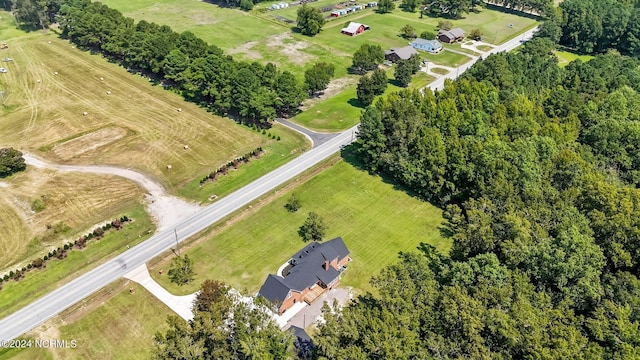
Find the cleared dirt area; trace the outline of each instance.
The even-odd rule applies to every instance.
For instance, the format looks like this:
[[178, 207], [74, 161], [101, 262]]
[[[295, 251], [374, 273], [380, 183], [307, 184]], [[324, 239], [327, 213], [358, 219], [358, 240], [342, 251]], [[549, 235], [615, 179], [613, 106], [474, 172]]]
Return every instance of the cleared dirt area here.
[[54, 146], [52, 150], [61, 160], [68, 160], [79, 155], [96, 150], [124, 137], [128, 133], [125, 129], [118, 127], [108, 127], [106, 128], [100, 129], [70, 140], [66, 141]]
[[55, 162], [78, 164], [105, 164], [134, 168], [155, 178], [171, 192], [184, 183], [191, 180], [205, 168], [213, 168], [256, 148], [276, 141], [267, 138], [238, 125], [231, 120], [214, 116], [195, 105], [184, 101], [180, 96], [157, 86], [152, 86], [147, 78], [129, 73], [124, 69], [101, 58], [82, 51], [52, 34], [33, 33], [26, 37], [12, 40], [8, 38], [9, 49], [3, 50], [3, 56], [12, 57], [13, 61], [7, 64], [9, 72], [3, 75], [7, 107], [0, 115], [0, 143], [22, 149]]
[[296, 40], [288, 32], [272, 36], [266, 39], [266, 46], [282, 54], [287, 56], [289, 61], [297, 65], [304, 65], [315, 57], [302, 51], [310, 45], [308, 42]]
[[[0, 273], [13, 268], [15, 264], [56, 247], [75, 238], [75, 236], [88, 231], [97, 224], [116, 216], [125, 215], [126, 210], [143, 200], [143, 190], [134, 182], [115, 176], [72, 173], [61, 173], [50, 170], [29, 167], [26, 171], [3, 181], [6, 185], [0, 193]], [[66, 224], [69, 229], [65, 231], [57, 231], [64, 228], [61, 223]]]
[[251, 49], [260, 43], [253, 41], [252, 42], [248, 42], [237, 47], [227, 50], [228, 54], [232, 55], [237, 54], [243, 54], [245, 59], [261, 59], [262, 55], [257, 51]]

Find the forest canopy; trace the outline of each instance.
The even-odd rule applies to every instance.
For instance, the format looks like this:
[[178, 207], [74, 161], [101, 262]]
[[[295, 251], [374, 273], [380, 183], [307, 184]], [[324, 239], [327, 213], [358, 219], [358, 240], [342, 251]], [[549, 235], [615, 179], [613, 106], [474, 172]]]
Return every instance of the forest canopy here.
[[400, 91], [379, 100], [363, 112], [355, 151], [369, 170], [388, 174], [420, 196], [445, 208], [446, 221], [441, 231], [454, 242], [451, 252], [446, 256], [423, 244], [419, 253], [402, 253], [398, 264], [389, 267], [371, 281], [380, 296], [364, 295], [342, 311], [325, 309], [327, 321], [317, 337], [320, 353], [328, 358], [577, 358], [627, 359], [640, 357], [640, 108], [640, 61], [615, 53], [600, 55], [588, 62], [574, 61], [564, 68], [558, 68], [554, 42], [538, 37], [516, 52], [491, 55], [439, 92]]

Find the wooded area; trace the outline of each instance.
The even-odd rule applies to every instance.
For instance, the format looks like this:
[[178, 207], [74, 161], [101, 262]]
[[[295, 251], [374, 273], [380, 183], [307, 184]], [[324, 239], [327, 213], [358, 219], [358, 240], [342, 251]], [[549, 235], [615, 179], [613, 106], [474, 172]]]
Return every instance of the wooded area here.
[[445, 257], [425, 245], [418, 254], [401, 254], [401, 262], [386, 269], [371, 281], [381, 296], [364, 295], [340, 314], [327, 310], [327, 321], [316, 338], [322, 354], [328, 358], [586, 358], [625, 359], [640, 356], [640, 158], [640, 61], [614, 53], [599, 56], [587, 63], [576, 61], [561, 69], [553, 52], [555, 44], [547, 38], [536, 38], [514, 53], [499, 53], [477, 63], [459, 79], [438, 92], [404, 91], [382, 98], [363, 113], [356, 148], [368, 169], [388, 174], [420, 196], [446, 208], [443, 233], [454, 241], [451, 253]]
[[557, 16], [554, 23], [561, 26], [560, 43], [581, 53], [600, 53], [614, 48], [625, 54], [640, 58], [640, 2], [636, 0], [629, 1], [613, 0], [567, 0], [560, 4], [561, 16]]

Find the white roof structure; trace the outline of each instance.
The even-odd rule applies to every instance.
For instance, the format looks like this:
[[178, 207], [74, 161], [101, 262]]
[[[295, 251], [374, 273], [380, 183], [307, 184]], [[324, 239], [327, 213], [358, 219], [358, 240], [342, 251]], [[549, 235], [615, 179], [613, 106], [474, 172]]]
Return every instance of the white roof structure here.
[[363, 24], [355, 22], [350, 22], [348, 26], [344, 28], [341, 29], [342, 32], [352, 33], [356, 33], [360, 26], [363, 26]]

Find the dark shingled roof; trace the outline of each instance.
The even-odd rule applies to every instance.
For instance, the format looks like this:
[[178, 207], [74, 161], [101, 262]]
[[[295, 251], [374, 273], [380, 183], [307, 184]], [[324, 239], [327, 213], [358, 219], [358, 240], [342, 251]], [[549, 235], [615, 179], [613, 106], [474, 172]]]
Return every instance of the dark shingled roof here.
[[283, 301], [290, 290], [302, 291], [306, 288], [316, 284], [319, 280], [326, 284], [330, 283], [341, 275], [339, 271], [330, 266], [326, 270], [324, 267], [325, 261], [330, 262], [337, 258], [338, 261], [349, 255], [349, 251], [341, 238], [339, 237], [324, 243], [313, 242], [307, 245], [292, 257], [291, 262], [294, 266], [290, 270], [289, 274], [284, 278], [274, 275], [269, 275], [258, 293], [273, 302], [277, 300]]
[[283, 281], [284, 279], [280, 277], [275, 275], [269, 274], [259, 292], [259, 294], [266, 298], [268, 300], [272, 302], [282, 302], [286, 297], [290, 290], [290, 289]]

